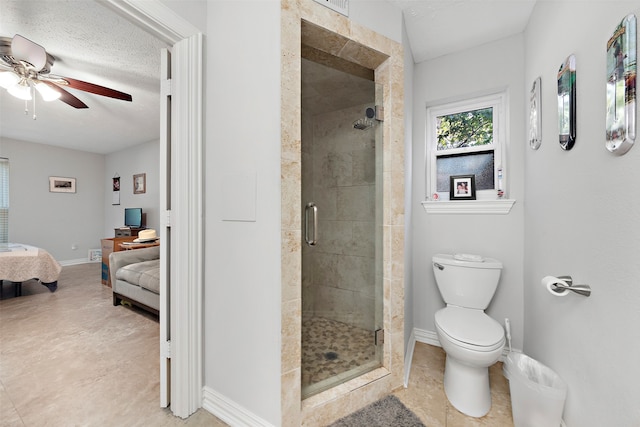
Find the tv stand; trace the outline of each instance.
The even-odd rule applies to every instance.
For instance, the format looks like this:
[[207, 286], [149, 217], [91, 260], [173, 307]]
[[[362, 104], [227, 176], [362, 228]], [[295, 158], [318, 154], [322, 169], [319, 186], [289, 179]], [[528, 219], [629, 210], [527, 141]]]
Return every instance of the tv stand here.
[[133, 236], [137, 237], [139, 232], [140, 231], [145, 229], [144, 227], [140, 228], [126, 227], [122, 227], [120, 228], [115, 228], [114, 231], [115, 237], [126, 237]]

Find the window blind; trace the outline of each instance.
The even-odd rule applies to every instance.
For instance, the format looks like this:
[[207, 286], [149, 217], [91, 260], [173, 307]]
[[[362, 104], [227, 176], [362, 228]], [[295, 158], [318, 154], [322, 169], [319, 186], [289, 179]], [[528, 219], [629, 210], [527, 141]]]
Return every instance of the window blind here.
[[9, 159], [0, 157], [0, 243], [8, 243], [9, 196]]

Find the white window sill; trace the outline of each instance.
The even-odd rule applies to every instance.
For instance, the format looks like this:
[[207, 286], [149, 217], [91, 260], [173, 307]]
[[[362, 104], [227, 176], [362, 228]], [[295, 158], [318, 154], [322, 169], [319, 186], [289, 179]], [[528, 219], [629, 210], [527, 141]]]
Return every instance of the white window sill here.
[[508, 214], [516, 200], [514, 199], [501, 199], [497, 200], [474, 200], [452, 201], [423, 201], [422, 204], [426, 212], [430, 214]]

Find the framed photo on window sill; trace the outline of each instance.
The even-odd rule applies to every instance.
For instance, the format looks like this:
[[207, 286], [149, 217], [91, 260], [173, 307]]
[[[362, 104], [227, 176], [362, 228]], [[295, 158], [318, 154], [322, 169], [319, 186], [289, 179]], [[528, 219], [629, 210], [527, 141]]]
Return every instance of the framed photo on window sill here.
[[476, 200], [476, 194], [475, 175], [456, 175], [454, 176], [450, 176], [450, 200]]

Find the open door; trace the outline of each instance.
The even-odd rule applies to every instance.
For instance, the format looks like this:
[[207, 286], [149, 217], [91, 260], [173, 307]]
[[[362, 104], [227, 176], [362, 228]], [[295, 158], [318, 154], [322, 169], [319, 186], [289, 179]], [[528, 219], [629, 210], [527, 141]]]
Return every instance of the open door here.
[[100, 0], [101, 4], [115, 11], [168, 43], [171, 49], [162, 51], [162, 92], [160, 151], [160, 236], [161, 240], [160, 317], [160, 381], [161, 407], [170, 406], [173, 414], [184, 419], [202, 406], [202, 303], [204, 243], [203, 238], [203, 117], [204, 95], [203, 64], [203, 36], [200, 30], [160, 2], [133, 0]]
[[170, 344], [171, 340], [170, 319], [170, 282], [171, 230], [170, 226], [171, 200], [171, 134], [170, 130], [171, 118], [171, 93], [170, 89], [171, 69], [171, 52], [167, 49], [161, 49], [161, 68], [160, 145], [160, 210], [161, 214], [160, 229], [160, 267], [161, 271], [160, 278], [160, 308], [159, 312], [160, 330], [160, 407], [168, 407], [171, 401], [171, 363]]
[[160, 158], [161, 168], [160, 179], [161, 227], [160, 332], [160, 371], [161, 407], [170, 406], [174, 415], [185, 418], [202, 406], [202, 298], [203, 276], [203, 173], [202, 66], [203, 36], [199, 33], [174, 43], [170, 49], [162, 51], [161, 116]]

